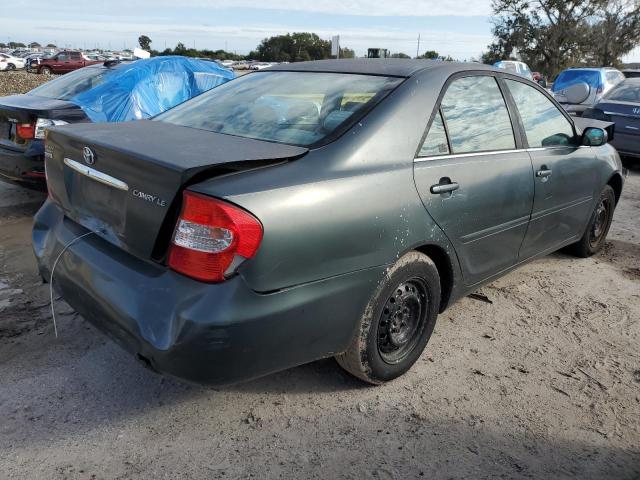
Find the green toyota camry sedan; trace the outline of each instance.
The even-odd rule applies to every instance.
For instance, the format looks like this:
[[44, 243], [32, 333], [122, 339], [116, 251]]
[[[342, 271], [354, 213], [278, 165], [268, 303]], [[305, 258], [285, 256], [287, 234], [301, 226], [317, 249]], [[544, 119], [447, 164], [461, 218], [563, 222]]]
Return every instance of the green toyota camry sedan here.
[[548, 93], [529, 80], [480, 64], [383, 59], [362, 59], [284, 64], [238, 78], [148, 120], [118, 124], [57, 126], [47, 132], [45, 155], [49, 197], [34, 219], [33, 245], [41, 274], [79, 313], [154, 370], [194, 381], [220, 384], [249, 379], [325, 357], [333, 357], [350, 373], [374, 385], [391, 380], [408, 371], [426, 348], [438, 315], [458, 299], [526, 262], [565, 247], [583, 258], [602, 248], [625, 180], [618, 154], [608, 143], [613, 131], [606, 123], [576, 124]]

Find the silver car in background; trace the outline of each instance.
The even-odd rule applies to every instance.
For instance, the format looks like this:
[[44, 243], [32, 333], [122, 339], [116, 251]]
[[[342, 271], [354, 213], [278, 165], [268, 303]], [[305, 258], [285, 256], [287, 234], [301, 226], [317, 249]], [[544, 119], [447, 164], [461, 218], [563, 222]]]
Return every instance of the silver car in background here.
[[560, 73], [552, 85], [551, 90], [556, 100], [572, 115], [581, 116], [584, 111], [599, 102], [605, 94], [622, 81], [625, 80], [625, 76], [618, 69], [606, 67], [604, 68], [570, 68]]

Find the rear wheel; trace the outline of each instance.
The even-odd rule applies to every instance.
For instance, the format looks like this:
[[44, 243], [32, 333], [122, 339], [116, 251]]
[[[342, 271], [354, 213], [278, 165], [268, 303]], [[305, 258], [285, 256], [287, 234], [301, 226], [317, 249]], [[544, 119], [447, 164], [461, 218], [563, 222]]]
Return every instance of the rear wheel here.
[[580, 257], [586, 258], [596, 253], [603, 247], [612, 221], [615, 208], [615, 194], [613, 189], [610, 185], [606, 185], [602, 191], [598, 201], [585, 231], [581, 239], [567, 248], [568, 252]]
[[51, 73], [52, 73], [50, 68], [45, 66], [40, 69], [40, 73], [44, 75], [51, 75]]
[[380, 384], [396, 378], [406, 372], [417, 360], [423, 351], [433, 331], [439, 309], [440, 297], [440, 280], [436, 266], [430, 258], [418, 252], [409, 252], [400, 259], [387, 273], [371, 299], [359, 323], [354, 339], [346, 352], [335, 357], [339, 364], [351, 374], [369, 383]]

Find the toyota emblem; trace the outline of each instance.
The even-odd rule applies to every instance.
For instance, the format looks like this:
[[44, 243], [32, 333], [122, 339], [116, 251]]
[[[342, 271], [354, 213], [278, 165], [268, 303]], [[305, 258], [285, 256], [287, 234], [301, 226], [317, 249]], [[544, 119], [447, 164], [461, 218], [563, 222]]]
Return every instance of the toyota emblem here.
[[94, 153], [90, 148], [85, 146], [83, 149], [83, 156], [84, 162], [88, 165], [93, 165], [95, 162], [95, 157]]

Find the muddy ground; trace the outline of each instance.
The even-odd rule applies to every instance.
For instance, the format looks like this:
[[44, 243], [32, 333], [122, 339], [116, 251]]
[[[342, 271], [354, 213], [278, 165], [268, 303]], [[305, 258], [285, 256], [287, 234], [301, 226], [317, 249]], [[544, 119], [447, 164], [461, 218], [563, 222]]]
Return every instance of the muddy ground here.
[[604, 251], [591, 259], [577, 259], [557, 253], [527, 265], [482, 289], [493, 304], [465, 298], [441, 315], [428, 348], [409, 374], [383, 387], [369, 387], [345, 374], [331, 358], [233, 387], [206, 388], [164, 378], [143, 368], [59, 300], [56, 305], [60, 338], [54, 339], [47, 290], [38, 277], [30, 245], [31, 218], [45, 196], [0, 183], [0, 478], [49, 479], [306, 478], [439, 478], [640, 479], [640, 169], [631, 172]]

